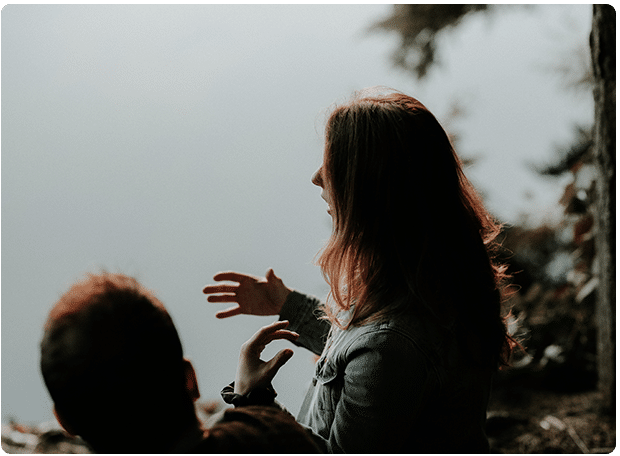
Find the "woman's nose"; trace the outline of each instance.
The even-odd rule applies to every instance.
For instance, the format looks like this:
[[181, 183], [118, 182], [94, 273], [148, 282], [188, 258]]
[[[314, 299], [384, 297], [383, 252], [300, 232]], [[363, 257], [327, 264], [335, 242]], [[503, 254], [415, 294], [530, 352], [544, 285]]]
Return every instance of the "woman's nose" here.
[[321, 174], [321, 168], [319, 168], [313, 175], [311, 180], [313, 184], [318, 186], [320, 187], [324, 186], [321, 184], [323, 184]]

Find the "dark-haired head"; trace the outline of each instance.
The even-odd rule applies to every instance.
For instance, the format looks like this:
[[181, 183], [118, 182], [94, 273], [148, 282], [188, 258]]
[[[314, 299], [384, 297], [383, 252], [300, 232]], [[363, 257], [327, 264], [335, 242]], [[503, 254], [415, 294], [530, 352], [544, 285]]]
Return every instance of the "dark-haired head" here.
[[41, 344], [41, 369], [45, 383], [53, 400], [57, 416], [67, 430], [82, 437], [98, 452], [160, 452], [173, 442], [183, 430], [197, 421], [192, 402], [199, 396], [192, 366], [184, 359], [180, 340], [172, 320], [160, 301], [134, 279], [120, 274], [90, 275], [86, 280], [76, 284], [60, 298], [49, 314]]
[[493, 262], [493, 242], [502, 228], [486, 211], [479, 196], [463, 173], [462, 164], [444, 130], [432, 113], [418, 100], [396, 91], [372, 89], [358, 93], [350, 100], [334, 109], [327, 121], [324, 161], [318, 174], [329, 198], [333, 220], [333, 234], [317, 260], [331, 288], [332, 307], [326, 306], [327, 316], [338, 325], [337, 310], [351, 310], [351, 317], [347, 324], [357, 325], [412, 305], [424, 306], [440, 317], [455, 312], [460, 323], [481, 334], [487, 351], [484, 357], [494, 363], [506, 362], [514, 342], [506, 333], [505, 323], [500, 314], [504, 268]]

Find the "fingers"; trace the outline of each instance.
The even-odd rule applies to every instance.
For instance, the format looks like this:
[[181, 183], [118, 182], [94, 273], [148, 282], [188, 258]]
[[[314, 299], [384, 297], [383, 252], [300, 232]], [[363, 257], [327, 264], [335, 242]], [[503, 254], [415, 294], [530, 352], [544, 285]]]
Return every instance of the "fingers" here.
[[298, 333], [292, 331], [286, 330], [280, 330], [266, 336], [266, 340], [265, 345], [275, 340], [288, 340], [294, 342], [300, 337]]
[[238, 306], [234, 307], [233, 307], [220, 311], [219, 311], [215, 314], [216, 318], [221, 319], [227, 318], [230, 317], [241, 314], [241, 308]]
[[284, 329], [289, 326], [289, 321], [283, 320], [285, 321], [276, 321], [259, 329], [254, 335], [252, 339], [256, 340], [265, 338], [272, 334]]
[[292, 349], [284, 349], [279, 352], [267, 363], [268, 367], [268, 376], [272, 378], [276, 375], [277, 371], [287, 362], [290, 360], [294, 353]]
[[237, 285], [208, 285], [203, 289], [203, 293], [207, 294], [216, 293], [234, 293], [237, 291], [238, 287]]
[[285, 329], [289, 323], [288, 321], [277, 321], [260, 329], [245, 343], [248, 350], [260, 352], [270, 343], [275, 340], [288, 340], [292, 342], [296, 341], [299, 337], [299, 334]]
[[[238, 302], [236, 294], [240, 285], [225, 285], [208, 285], [203, 288], [203, 293], [209, 295], [206, 301], [213, 303]], [[240, 283], [250, 277], [248, 275], [232, 272], [222, 272], [214, 275], [214, 280], [219, 281], [235, 281]], [[221, 319], [241, 314], [241, 310], [240, 306], [235, 306], [216, 313], [216, 318]]]
[[221, 295], [211, 295], [207, 297], [207, 301], [210, 302], [216, 303], [217, 302], [238, 302], [237, 297], [235, 294], [225, 294]]
[[250, 275], [246, 274], [238, 273], [230, 271], [222, 272], [216, 274], [213, 278], [216, 281], [226, 281], [241, 282], [248, 279], [253, 279], [254, 277]]
[[[212, 303], [233, 302], [237, 302], [237, 298], [235, 294], [238, 286], [234, 285], [210, 285], [203, 288], [203, 293], [208, 294], [207, 301]], [[215, 314], [216, 318], [222, 319], [241, 314], [241, 310], [240, 306], [236, 306], [220, 311]], [[216, 295], [211, 293], [225, 293]]]

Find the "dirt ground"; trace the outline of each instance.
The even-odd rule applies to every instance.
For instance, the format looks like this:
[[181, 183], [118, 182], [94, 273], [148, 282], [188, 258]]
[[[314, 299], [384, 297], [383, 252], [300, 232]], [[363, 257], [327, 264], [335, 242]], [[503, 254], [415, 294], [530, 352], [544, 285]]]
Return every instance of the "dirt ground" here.
[[[511, 383], [494, 388], [489, 407], [487, 430], [491, 445], [491, 452], [510, 454], [532, 453], [536, 454], [553, 453], [575, 454], [586, 453], [611, 453], [615, 448], [615, 407], [612, 413], [603, 411], [599, 392], [591, 391], [575, 393], [557, 392], [525, 387], [522, 383]], [[43, 434], [35, 429], [19, 425], [15, 425], [10, 429], [3, 429], [2, 448], [6, 453], [87, 453], [88, 449], [78, 441], [69, 438], [59, 431], [49, 431]], [[212, 404], [205, 404], [202, 411], [207, 417], [218, 409], [216, 402]]]
[[487, 429], [493, 453], [534, 453], [538, 454], [551, 453], [577, 454], [584, 453], [611, 453], [616, 447], [615, 415], [615, 406], [611, 410], [607, 404], [602, 404], [600, 394], [595, 391], [572, 393], [548, 391], [506, 386], [494, 391], [489, 408]]

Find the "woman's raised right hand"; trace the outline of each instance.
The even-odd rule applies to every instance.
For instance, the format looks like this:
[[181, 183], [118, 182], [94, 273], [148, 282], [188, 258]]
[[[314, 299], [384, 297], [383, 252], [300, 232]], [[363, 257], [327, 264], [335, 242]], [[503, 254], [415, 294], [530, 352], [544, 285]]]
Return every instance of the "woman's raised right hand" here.
[[261, 316], [278, 315], [287, 297], [292, 290], [285, 286], [281, 279], [275, 275], [273, 269], [268, 270], [265, 279], [246, 274], [231, 272], [221, 272], [212, 277], [216, 281], [223, 281], [236, 282], [236, 284], [208, 285], [203, 289], [203, 293], [208, 294], [207, 301], [218, 303], [223, 302], [230, 303], [236, 303], [236, 305], [216, 313], [216, 318], [225, 318], [241, 314], [257, 315]]

